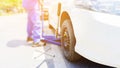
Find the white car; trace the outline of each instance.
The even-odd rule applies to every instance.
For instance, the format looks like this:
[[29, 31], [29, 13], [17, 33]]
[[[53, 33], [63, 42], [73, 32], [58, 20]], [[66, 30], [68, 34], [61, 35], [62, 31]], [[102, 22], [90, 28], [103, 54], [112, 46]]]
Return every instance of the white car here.
[[54, 27], [57, 32], [57, 33], [61, 35], [61, 44], [63, 51], [64, 56], [69, 60], [71, 61], [75, 61], [79, 59], [82, 56], [92, 61], [102, 64], [114, 67], [120, 67], [120, 0], [80, 0], [56, 0], [52, 2], [51, 1], [51, 5], [49, 8], [49, 23], [53, 27]]

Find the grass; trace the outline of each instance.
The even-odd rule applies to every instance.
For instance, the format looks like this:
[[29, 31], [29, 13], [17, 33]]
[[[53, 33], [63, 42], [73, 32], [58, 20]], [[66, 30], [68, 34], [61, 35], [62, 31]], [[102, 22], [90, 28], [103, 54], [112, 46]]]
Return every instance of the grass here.
[[12, 14], [19, 13], [23, 12], [24, 10], [22, 6], [22, 0], [0, 0], [0, 15]]

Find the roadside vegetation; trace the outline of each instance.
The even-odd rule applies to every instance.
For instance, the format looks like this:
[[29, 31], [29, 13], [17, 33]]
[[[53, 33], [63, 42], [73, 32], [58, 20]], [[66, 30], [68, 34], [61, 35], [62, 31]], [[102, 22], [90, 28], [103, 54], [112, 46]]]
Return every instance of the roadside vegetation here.
[[9, 15], [19, 13], [23, 13], [24, 11], [24, 10], [22, 6], [22, 0], [0, 0], [0, 15]]

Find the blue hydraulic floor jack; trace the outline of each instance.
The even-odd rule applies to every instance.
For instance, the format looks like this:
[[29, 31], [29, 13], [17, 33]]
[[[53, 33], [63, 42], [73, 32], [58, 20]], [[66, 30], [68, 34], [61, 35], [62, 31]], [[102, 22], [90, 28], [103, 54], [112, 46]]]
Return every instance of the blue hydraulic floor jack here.
[[[42, 10], [40, 20], [41, 18], [42, 24], [41, 28], [42, 26], [42, 37], [46, 43], [51, 43], [57, 45], [61, 45], [60, 38], [56, 38], [58, 37], [54, 34], [55, 35], [46, 35], [44, 32], [44, 27], [45, 29], [44, 25], [45, 21], [48, 21], [49, 23], [49, 13], [47, 9], [43, 9], [45, 10]], [[47, 15], [46, 16], [46, 14], [47, 14]]]

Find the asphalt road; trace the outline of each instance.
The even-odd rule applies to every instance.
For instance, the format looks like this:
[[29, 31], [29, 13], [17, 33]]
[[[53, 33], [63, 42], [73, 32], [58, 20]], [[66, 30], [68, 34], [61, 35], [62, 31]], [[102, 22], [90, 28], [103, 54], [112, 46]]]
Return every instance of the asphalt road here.
[[[109, 68], [111, 67], [101, 65], [90, 61], [85, 59], [85, 58], [82, 59], [78, 62], [70, 62], [66, 60], [62, 54], [60, 46], [48, 43], [47, 44], [46, 46], [36, 47], [31, 47], [31, 43], [26, 43], [26, 38], [27, 34], [26, 33], [26, 29], [27, 15], [25, 14], [16, 14], [18, 15], [6, 16], [0, 16], [0, 68]], [[45, 32], [47, 33], [51, 33], [50, 29], [47, 26], [47, 22], [45, 25]]]

